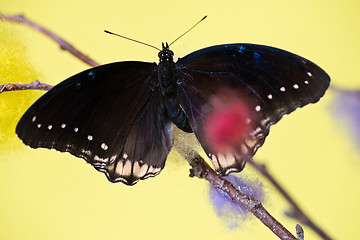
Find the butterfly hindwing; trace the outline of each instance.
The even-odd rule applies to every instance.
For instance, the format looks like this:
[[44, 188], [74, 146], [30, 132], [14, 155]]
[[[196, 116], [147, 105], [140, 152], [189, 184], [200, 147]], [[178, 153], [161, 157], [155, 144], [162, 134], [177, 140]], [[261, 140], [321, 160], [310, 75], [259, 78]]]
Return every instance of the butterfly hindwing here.
[[[269, 132], [269, 128], [287, 114], [304, 105], [317, 102], [324, 94], [329, 85], [330, 78], [322, 69], [310, 61], [289, 52], [272, 47], [250, 44], [229, 44], [215, 46], [196, 51], [178, 60], [176, 64], [176, 70], [178, 81], [178, 97], [181, 105], [188, 117], [192, 128], [204, 149], [211, 159], [216, 170], [225, 175], [234, 172], [241, 171], [247, 161], [254, 155], [256, 151], [263, 143]], [[229, 152], [217, 152], [209, 146], [204, 130], [208, 116], [214, 107], [214, 103], [225, 93], [234, 93], [237, 98], [244, 102], [250, 113], [251, 119], [251, 128], [242, 141], [238, 142], [235, 151]]]
[[16, 133], [24, 143], [34, 148], [43, 147], [70, 153], [91, 163], [96, 169], [105, 172], [110, 181], [119, 181], [129, 184], [134, 184], [140, 179], [155, 175], [163, 168], [167, 155], [173, 144], [172, 124], [165, 116], [163, 108], [161, 95], [156, 77], [157, 65], [152, 63], [134, 62], [119, 62], [105, 65], [84, 71], [64, 81], [53, 88], [32, 105], [17, 124]]
[[[151, 98], [146, 106], [140, 111], [140, 115], [130, 128], [130, 131], [122, 152], [122, 160], [117, 160], [110, 165], [102, 168], [97, 168], [98, 171], [104, 172], [110, 181], [115, 182], [121, 181], [130, 185], [134, 184], [140, 179], [144, 179], [155, 176], [163, 169], [168, 154], [173, 145], [173, 124], [165, 115], [164, 108], [162, 104], [162, 97], [160, 92], [156, 92]], [[132, 159], [136, 159], [136, 161], [132, 161]]]

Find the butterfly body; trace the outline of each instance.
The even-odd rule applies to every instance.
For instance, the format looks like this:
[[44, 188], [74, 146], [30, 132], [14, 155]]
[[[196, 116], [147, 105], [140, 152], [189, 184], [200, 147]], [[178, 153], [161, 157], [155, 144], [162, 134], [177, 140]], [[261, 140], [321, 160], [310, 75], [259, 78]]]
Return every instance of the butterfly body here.
[[186, 132], [191, 133], [192, 131], [190, 124], [186, 115], [180, 106], [179, 102], [177, 98], [177, 83], [178, 79], [176, 75], [175, 66], [173, 59], [173, 52], [169, 48], [167, 42], [166, 45], [162, 44], [163, 50], [159, 52], [159, 58], [158, 77], [159, 85], [162, 94], [164, 98], [164, 104], [166, 111], [167, 115], [177, 127]]
[[[196, 136], [218, 172], [225, 175], [242, 170], [245, 164], [263, 143], [269, 132], [269, 128], [287, 114], [304, 105], [316, 102], [322, 97], [329, 85], [331, 79], [322, 69], [310, 61], [291, 53], [276, 48], [251, 44], [228, 44], [209, 47], [194, 52], [174, 62], [172, 52], [166, 44], [159, 53], [159, 64], [142, 62], [119, 62], [104, 65], [90, 69], [75, 75], [57, 85], [45, 94], [27, 110], [17, 125], [16, 133], [25, 144], [34, 148], [43, 147], [70, 153], [85, 160], [107, 176], [111, 182], [122, 182], [129, 185], [135, 184], [139, 180], [154, 176], [160, 172], [173, 145], [173, 123], [185, 132], [194, 132]], [[216, 149], [207, 136], [209, 119], [214, 117], [216, 122], [216, 109], [235, 105], [236, 113], [231, 115], [234, 121], [245, 125], [237, 141], [231, 140], [231, 147], [224, 150]]]

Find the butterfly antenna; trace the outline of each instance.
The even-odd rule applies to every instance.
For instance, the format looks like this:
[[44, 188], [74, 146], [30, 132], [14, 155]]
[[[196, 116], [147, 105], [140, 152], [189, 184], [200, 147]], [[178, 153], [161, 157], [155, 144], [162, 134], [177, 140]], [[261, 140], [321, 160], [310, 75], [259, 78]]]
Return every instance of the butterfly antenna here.
[[158, 48], [149, 44], [133, 39], [117, 34], [106, 30], [104, 30], [104, 32], [110, 34], [115, 35], [122, 38], [132, 41], [148, 46], [156, 49], [160, 51], [162, 50]]
[[168, 45], [170, 46], [179, 39], [190, 31], [195, 27], [201, 22], [208, 17], [206, 16], [205, 15], [202, 19], [195, 24], [188, 30], [181, 35]]

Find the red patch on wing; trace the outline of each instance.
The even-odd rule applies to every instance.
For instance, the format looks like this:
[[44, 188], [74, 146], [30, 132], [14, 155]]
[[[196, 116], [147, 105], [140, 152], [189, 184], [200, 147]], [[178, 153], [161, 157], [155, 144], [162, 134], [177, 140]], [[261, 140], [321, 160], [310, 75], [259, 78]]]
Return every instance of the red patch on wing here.
[[208, 143], [212, 150], [216, 152], [230, 152], [236, 148], [243, 141], [251, 126], [251, 114], [248, 105], [245, 101], [240, 99], [234, 94], [227, 92], [226, 94], [222, 93], [213, 98], [210, 103], [212, 108], [207, 118], [205, 125], [205, 134]]

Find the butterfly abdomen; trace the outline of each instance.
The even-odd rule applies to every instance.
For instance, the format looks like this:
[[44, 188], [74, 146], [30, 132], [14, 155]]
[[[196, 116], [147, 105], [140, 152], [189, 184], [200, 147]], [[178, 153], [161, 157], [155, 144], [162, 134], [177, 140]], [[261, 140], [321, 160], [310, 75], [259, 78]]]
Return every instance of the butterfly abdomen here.
[[188, 133], [192, 133], [193, 131], [190, 125], [188, 118], [180, 106], [178, 101], [175, 97], [175, 99], [170, 99], [165, 97], [164, 104], [166, 111], [167, 115], [176, 126], [180, 129]]

